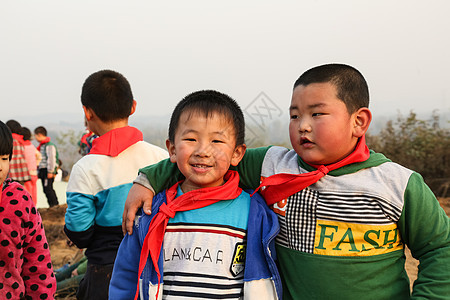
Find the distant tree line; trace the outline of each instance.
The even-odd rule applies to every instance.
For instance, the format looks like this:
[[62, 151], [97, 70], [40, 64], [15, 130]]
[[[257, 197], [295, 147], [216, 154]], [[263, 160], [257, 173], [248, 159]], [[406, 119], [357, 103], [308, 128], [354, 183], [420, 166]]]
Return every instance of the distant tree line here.
[[413, 170], [421, 174], [433, 190], [437, 193], [442, 185], [450, 182], [450, 128], [441, 128], [439, 115], [434, 111], [430, 119], [426, 120], [420, 120], [414, 112], [410, 112], [408, 116], [399, 115], [396, 120], [388, 121], [383, 129], [376, 135], [367, 135], [367, 145], [376, 152], [380, 152], [393, 161]]

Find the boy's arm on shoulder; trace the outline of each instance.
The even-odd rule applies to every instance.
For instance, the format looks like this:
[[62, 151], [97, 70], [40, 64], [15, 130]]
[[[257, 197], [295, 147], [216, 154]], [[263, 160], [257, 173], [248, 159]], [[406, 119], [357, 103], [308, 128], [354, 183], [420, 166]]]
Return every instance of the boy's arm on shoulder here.
[[124, 235], [129, 234], [131, 235], [133, 231], [134, 222], [136, 215], [141, 206], [146, 214], [150, 214], [152, 208], [154, 192], [148, 181], [146, 176], [140, 174], [132, 186], [128, 194], [125, 202], [124, 209], [122, 217], [122, 231]]
[[399, 228], [403, 239], [411, 250], [412, 255], [420, 261], [418, 276], [413, 289], [412, 298], [441, 299], [447, 299], [450, 294], [450, 222], [448, 217], [431, 190], [424, 182], [421, 176], [417, 173], [413, 173], [410, 178], [405, 193], [404, 207], [399, 222]]
[[[245, 273], [244, 277], [253, 279], [246, 282], [244, 293], [247, 295], [258, 296], [258, 299], [282, 299], [282, 288], [281, 279], [275, 261], [276, 256], [275, 243], [275, 238], [279, 231], [278, 217], [267, 205], [263, 197], [256, 192], [251, 200], [247, 232], [247, 249]], [[246, 190], [247, 193], [252, 194], [254, 190]]]
[[237, 167], [229, 168], [238, 171], [240, 178], [240, 186], [245, 189], [255, 189], [259, 186], [260, 182], [261, 172], [265, 156], [267, 152], [271, 146], [266, 147], [252, 148], [246, 150], [246, 152], [243, 158]]
[[[145, 213], [149, 213], [148, 209], [151, 205], [150, 195], [152, 196], [173, 185], [184, 178], [178, 168], [176, 163], [171, 163], [169, 158], [154, 164], [146, 167], [139, 170], [139, 172], [145, 175], [149, 184], [139, 182], [148, 189], [147, 191], [142, 187], [136, 186], [140, 183], [135, 183], [130, 191], [126, 200], [123, 215], [122, 228], [124, 235], [127, 231], [130, 235], [133, 231], [132, 226], [135, 214], [137, 210], [140, 206], [144, 206]], [[243, 159], [237, 167], [231, 168], [238, 171], [240, 175], [240, 185], [244, 188], [251, 188], [255, 189], [259, 186], [261, 170], [265, 155], [270, 147], [264, 147], [260, 148], [248, 149], [245, 154]]]
[[171, 186], [180, 180], [184, 178], [180, 171], [175, 163], [170, 162], [170, 159], [165, 159], [155, 164], [150, 165], [139, 170], [139, 172], [144, 174], [147, 178], [151, 186], [153, 187], [155, 195], [160, 192], [166, 188]]

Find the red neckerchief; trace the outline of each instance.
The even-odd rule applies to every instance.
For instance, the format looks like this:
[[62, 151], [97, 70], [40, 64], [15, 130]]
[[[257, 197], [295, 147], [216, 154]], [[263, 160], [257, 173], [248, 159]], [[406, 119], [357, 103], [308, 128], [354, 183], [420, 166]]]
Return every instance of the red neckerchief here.
[[42, 145], [47, 143], [50, 142], [51, 138], [50, 137], [46, 137], [43, 141], [41, 141], [37, 148], [37, 149], [39, 152]]
[[124, 126], [126, 127], [117, 128], [110, 131], [104, 134], [93, 140], [91, 149], [89, 154], [98, 154], [110, 156], [115, 157], [130, 146], [138, 142], [143, 140], [143, 136], [142, 132], [135, 128], [130, 126]]
[[273, 175], [268, 177], [263, 180], [255, 192], [261, 188], [261, 193], [265, 199], [267, 204], [271, 205], [289, 197], [294, 194], [315, 183], [329, 172], [349, 164], [366, 161], [370, 156], [369, 148], [367, 146], [365, 142], [365, 135], [359, 139], [359, 140], [355, 149], [352, 153], [343, 159], [335, 163], [328, 165], [310, 165], [318, 169], [311, 172], [300, 174], [292, 174], [282, 173]]
[[16, 140], [22, 145], [24, 145], [23, 135], [15, 134], [17, 133], [12, 133], [12, 137]]
[[158, 299], [161, 275], [158, 265], [158, 261], [166, 227], [169, 219], [174, 217], [177, 211], [186, 211], [201, 208], [212, 204], [222, 200], [229, 200], [237, 198], [243, 191], [239, 186], [239, 176], [237, 172], [229, 170], [224, 177], [225, 183], [221, 186], [198, 189], [186, 193], [176, 198], [178, 185], [183, 181], [179, 182], [166, 191], [166, 196], [167, 204], [163, 203], [159, 208], [159, 212], [153, 218], [149, 226], [148, 232], [144, 240], [139, 262], [138, 283], [136, 294], [134, 299], [137, 299], [139, 292], [139, 278], [146, 264], [149, 253], [158, 277], [158, 287], [156, 295], [156, 299]]
[[31, 141], [29, 140], [24, 140], [23, 145], [31, 145]]

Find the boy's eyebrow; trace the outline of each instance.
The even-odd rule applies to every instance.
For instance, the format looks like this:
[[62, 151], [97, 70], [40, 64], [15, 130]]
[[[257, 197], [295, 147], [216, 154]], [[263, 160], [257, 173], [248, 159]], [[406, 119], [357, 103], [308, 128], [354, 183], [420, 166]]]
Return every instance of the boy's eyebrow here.
[[180, 133], [183, 134], [192, 133], [196, 133], [199, 131], [192, 129], [185, 129], [185, 130]]
[[[328, 105], [325, 103], [317, 103], [309, 105], [308, 104], [307, 108], [310, 109], [318, 107], [322, 107]], [[298, 110], [298, 106], [296, 105], [292, 105], [289, 107], [289, 111], [296, 110]]]
[[[187, 129], [180, 134], [197, 133], [199, 132], [199, 131], [192, 129]], [[225, 131], [223, 129], [222, 131], [217, 131], [211, 133], [214, 134], [225, 135]]]

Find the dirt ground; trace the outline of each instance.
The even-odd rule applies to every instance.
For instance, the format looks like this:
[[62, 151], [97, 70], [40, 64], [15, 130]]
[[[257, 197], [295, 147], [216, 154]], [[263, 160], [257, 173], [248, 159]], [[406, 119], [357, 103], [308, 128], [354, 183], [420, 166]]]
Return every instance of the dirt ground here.
[[[63, 230], [64, 222], [64, 216], [67, 206], [66, 204], [49, 208], [42, 208], [38, 209], [42, 217], [45, 230], [48, 242], [49, 242], [51, 255], [54, 269], [57, 269], [67, 263], [72, 262], [80, 256], [80, 250], [76, 247], [67, 245], [67, 239]], [[407, 248], [406, 255], [407, 255], [406, 268], [412, 284], [416, 278], [418, 261], [411, 257], [409, 250]], [[450, 216], [450, 198], [439, 198], [439, 202], [449, 216]], [[56, 295], [56, 299], [75, 299], [74, 294], [66, 294], [64, 295]]]

